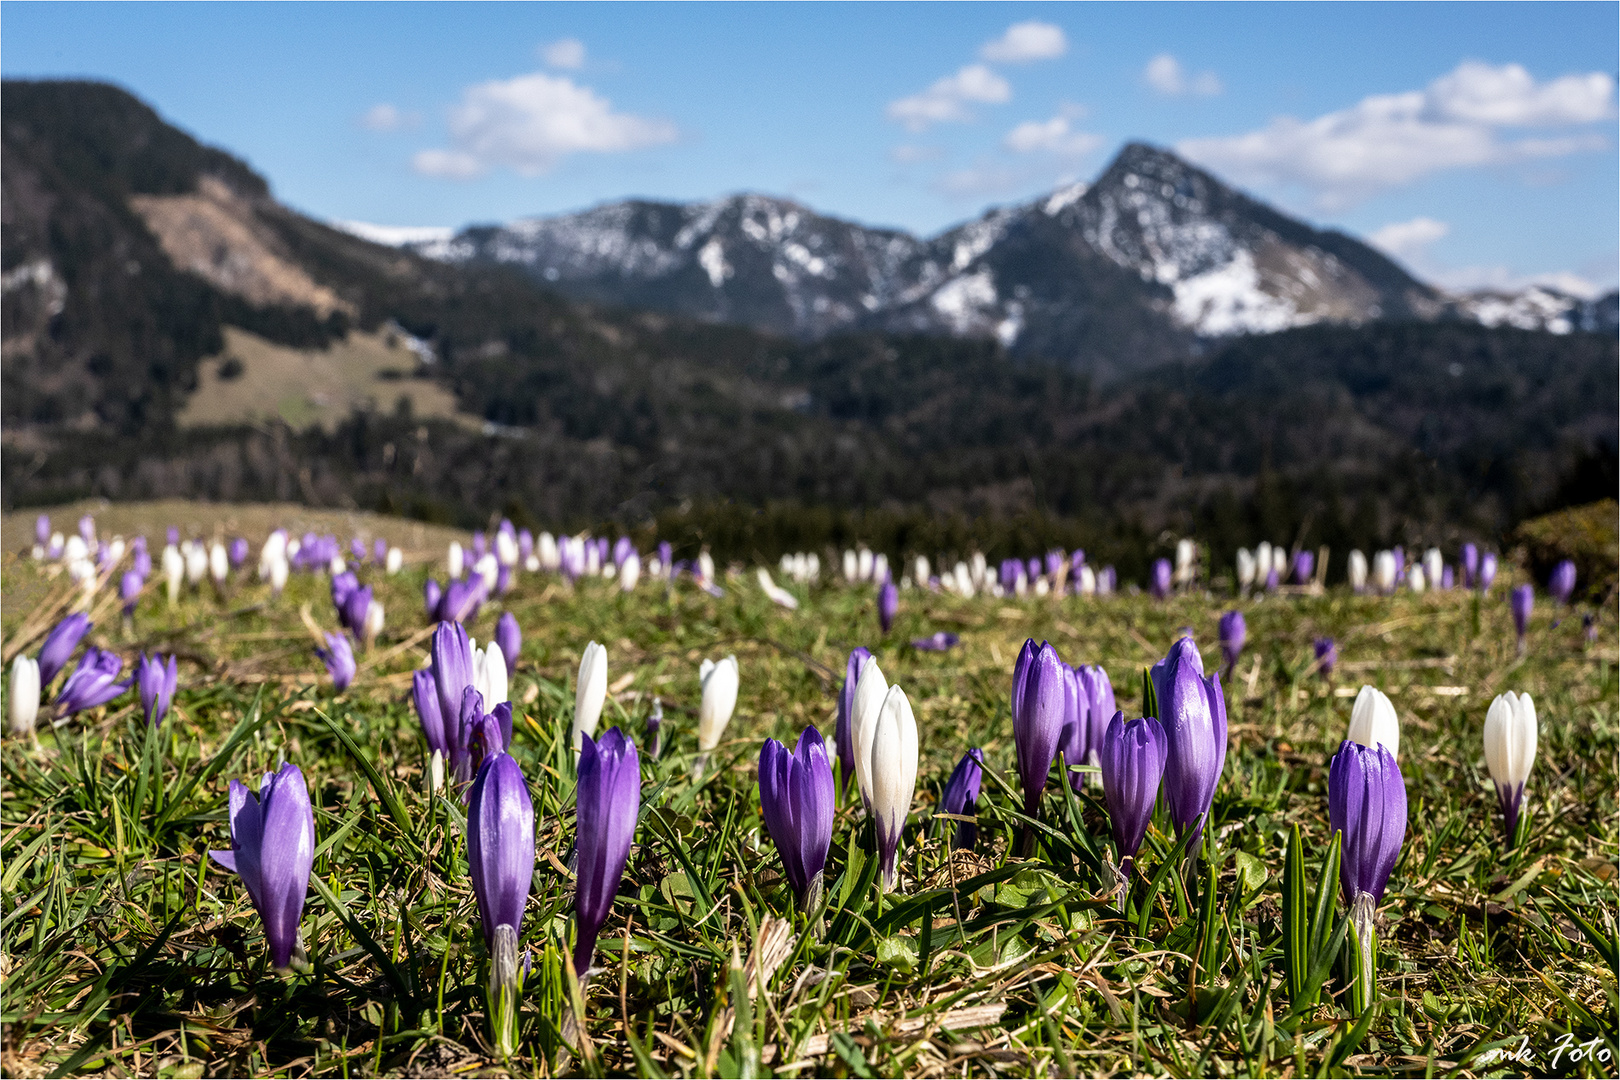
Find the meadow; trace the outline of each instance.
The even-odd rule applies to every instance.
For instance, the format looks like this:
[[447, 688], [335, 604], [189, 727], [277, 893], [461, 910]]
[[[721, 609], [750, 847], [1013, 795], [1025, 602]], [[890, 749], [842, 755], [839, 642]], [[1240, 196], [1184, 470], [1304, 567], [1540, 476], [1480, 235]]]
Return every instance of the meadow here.
[[[1460, 590], [1359, 597], [1346, 589], [1240, 599], [1200, 586], [1174, 596], [974, 598], [906, 589], [891, 633], [880, 633], [872, 587], [790, 585], [798, 611], [771, 604], [748, 573], [723, 577], [724, 596], [647, 579], [628, 595], [607, 581], [525, 574], [467, 625], [481, 643], [507, 610], [523, 628], [521, 659], [510, 673], [517, 759], [534, 801], [538, 858], [521, 934], [532, 963], [520, 1008], [518, 1053], [502, 1058], [489, 1039], [486, 953], [468, 875], [464, 806], [453, 790], [431, 797], [409, 680], [428, 655], [421, 563], [392, 576], [363, 567], [388, 623], [341, 694], [312, 652], [312, 627], [336, 629], [327, 576], [296, 573], [278, 600], [248, 567], [218, 594], [206, 584], [170, 607], [154, 581], [126, 623], [110, 595], [98, 601], [91, 641], [132, 661], [142, 650], [179, 657], [179, 691], [162, 726], [148, 729], [133, 694], [0, 746], [0, 880], [5, 1076], [502, 1076], [1613, 1075], [1616, 1065], [1617, 656], [1613, 608], [1600, 611], [1593, 644], [1578, 613], [1539, 596], [1521, 658], [1506, 600], [1509, 566], [1486, 597]], [[1162, 809], [1141, 851], [1142, 881], [1121, 913], [1106, 865], [1109, 830], [1100, 790], [1049, 782], [1038, 822], [1022, 817], [1009, 708], [1013, 662], [1026, 638], [1051, 641], [1067, 662], [1103, 665], [1129, 718], [1141, 712], [1142, 672], [1188, 631], [1217, 670], [1216, 619], [1235, 606], [1247, 615], [1248, 644], [1225, 688], [1230, 741], [1202, 860], [1184, 877]], [[881, 896], [858, 798], [840, 801], [820, 918], [799, 916], [762, 818], [756, 772], [762, 741], [818, 726], [830, 743], [847, 654], [864, 644], [912, 701], [921, 757], [897, 891]], [[1349, 1006], [1338, 881], [1321, 879], [1329, 845], [1327, 771], [1363, 682], [1389, 693], [1402, 723], [1400, 762], [1410, 806], [1405, 842], [1380, 908], [1378, 1000], [1359, 1014]], [[610, 700], [602, 721], [642, 743], [642, 811], [627, 869], [585, 987], [570, 977], [574, 771], [568, 736], [580, 655], [591, 640], [608, 647]], [[314, 805], [317, 853], [301, 930], [307, 962], [276, 972], [245, 888], [205, 854], [228, 846], [226, 782], [272, 772], [283, 759], [300, 766]], [[1506, 689], [1534, 694], [1541, 732], [1520, 845], [1507, 848], [1481, 742], [1486, 706]], [[73, 597], [64, 576], [8, 552], [1, 567], [6, 658]], [[692, 781], [700, 661], [735, 654], [741, 669], [739, 707], [701, 781]], [[933, 812], [947, 774], [970, 746], [986, 760], [975, 850], [949, 852]], [[1292, 888], [1304, 888], [1321, 993], [1296, 1002], [1283, 957]], [[643, 732], [656, 695], [664, 713], [661, 756], [647, 754]], [[1330, 679], [1317, 670], [1312, 641], [1334, 637], [1340, 658]], [[961, 637], [949, 652], [918, 652], [908, 642], [944, 629]], [[1304, 858], [1286, 872], [1294, 829]]]

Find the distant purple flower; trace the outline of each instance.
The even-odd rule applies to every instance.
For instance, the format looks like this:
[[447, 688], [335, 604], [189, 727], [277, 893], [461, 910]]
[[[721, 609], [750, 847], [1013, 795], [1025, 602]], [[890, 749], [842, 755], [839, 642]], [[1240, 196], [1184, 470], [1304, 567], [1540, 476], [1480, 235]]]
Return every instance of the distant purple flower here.
[[1219, 640], [1225, 662], [1225, 674], [1230, 678], [1246, 641], [1246, 621], [1242, 611], [1232, 610], [1223, 614], [1219, 621]]
[[534, 537], [532, 531], [525, 527], [517, 534], [517, 539], [520, 557], [526, 561], [534, 551]]
[[1473, 542], [1462, 544], [1461, 553], [1461, 559], [1463, 575], [1462, 585], [1466, 588], [1474, 587], [1479, 568], [1479, 549]]
[[495, 627], [494, 638], [503, 655], [509, 671], [515, 671], [521, 651], [522, 634], [514, 614], [509, 611], [502, 614]]
[[145, 583], [140, 575], [134, 568], [123, 572], [120, 583], [120, 597], [122, 601], [122, 610], [125, 617], [133, 614], [140, 594]]
[[1108, 563], [1098, 574], [1097, 589], [1099, 594], [1106, 595], [1114, 593], [1117, 588], [1117, 574], [1113, 565]]
[[1589, 644], [1597, 643], [1598, 638], [1598, 630], [1596, 618], [1592, 613], [1583, 614], [1583, 624], [1585, 640]]
[[1492, 552], [1487, 552], [1481, 558], [1480, 570], [1477, 580], [1477, 587], [1482, 593], [1489, 591], [1496, 575], [1498, 567], [1498, 556]]
[[1397, 582], [1403, 582], [1406, 578], [1406, 558], [1403, 546], [1397, 545], [1392, 552], [1395, 560], [1396, 570], [1396, 578]]
[[1066, 561], [1066, 553], [1060, 548], [1051, 550], [1046, 554], [1045, 567], [1046, 575], [1054, 581], [1064, 566]]
[[871, 652], [864, 647], [855, 647], [846, 660], [846, 673], [839, 699], [835, 740], [840, 771], [845, 791], [849, 789], [851, 779], [855, 774], [855, 750], [852, 730], [855, 695], [860, 676], [867, 662], [873, 658]]
[[1121, 867], [1134, 860], [1151, 818], [1167, 760], [1168, 741], [1163, 727], [1157, 719], [1150, 717], [1125, 721], [1122, 712], [1116, 712], [1109, 722], [1102, 740], [1100, 763], [1104, 793], [1117, 855]]
[[355, 588], [348, 592], [340, 609], [340, 620], [357, 639], [364, 637], [367, 614], [372, 604], [373, 592], [369, 586]]
[[437, 621], [439, 610], [443, 595], [443, 591], [437, 580], [428, 577], [424, 584], [424, 605], [427, 617], [431, 621]]
[[341, 618], [343, 612], [351, 594], [360, 587], [357, 575], [353, 572], [347, 570], [332, 577], [330, 587], [332, 601]]
[[170, 655], [166, 665], [160, 657], [142, 654], [136, 663], [134, 676], [146, 719], [150, 726], [157, 726], [166, 715], [177, 687], [178, 674], [176, 657]]
[[357, 673], [357, 668], [349, 638], [342, 632], [326, 633], [327, 649], [316, 648], [316, 653], [326, 666], [333, 680], [335, 688], [340, 692], [348, 688]]
[[1041, 560], [1032, 556], [1025, 565], [1027, 576], [1030, 580], [1037, 578], [1042, 574], [1043, 565]]
[[1032, 817], [1038, 816], [1041, 798], [1062, 733], [1068, 710], [1068, 670], [1054, 648], [1045, 641], [1038, 648], [1032, 639], [1027, 639], [1015, 664], [1011, 706], [1018, 768], [1023, 792], [1025, 815]]
[[235, 537], [231, 542], [228, 548], [228, 560], [232, 569], [238, 569], [244, 565], [250, 554], [250, 548], [247, 540], [241, 537]]
[[920, 651], [939, 652], [947, 651], [960, 643], [959, 635], [944, 631], [939, 631], [934, 634], [925, 638], [913, 639], [911, 643], [914, 648]]
[[85, 540], [87, 544], [92, 541], [95, 535], [95, 527], [93, 515], [85, 514], [81, 518], [78, 524], [78, 530], [81, 537]]
[[763, 820], [780, 856], [786, 877], [794, 891], [800, 910], [810, 912], [817, 903], [822, 890], [821, 879], [830, 845], [836, 804], [832, 770], [821, 735], [813, 726], [803, 730], [794, 751], [774, 739], [766, 739], [760, 755], [758, 771]]
[[1331, 678], [1338, 656], [1335, 639], [1331, 637], [1319, 637], [1313, 640], [1313, 647], [1318, 667], [1318, 671], [1322, 678], [1327, 679]]
[[[947, 781], [941, 795], [939, 809], [942, 813], [971, 817], [975, 816], [982, 783], [983, 757], [980, 748], [971, 748], [964, 754]], [[954, 822], [951, 845], [952, 850], [972, 850], [976, 844], [977, 824], [971, 821]]]
[[497, 596], [504, 595], [510, 589], [512, 571], [511, 566], [502, 562], [498, 567], [494, 591]]
[[[77, 666], [64, 682], [56, 697], [56, 709], [64, 716], [108, 703], [123, 694], [133, 682], [133, 678], [122, 683], [116, 681], [122, 669], [122, 660], [117, 654], [92, 647], [87, 649]], [[42, 676], [41, 684], [46, 683]]]
[[600, 929], [610, 912], [631, 848], [640, 806], [639, 759], [634, 745], [615, 727], [598, 740], [583, 734], [576, 787], [578, 868], [575, 895], [577, 934], [573, 958], [575, 968], [581, 979], [587, 975]]
[[132, 545], [132, 567], [140, 576], [143, 581], [151, 576], [153, 566], [151, 556], [144, 536], [137, 536]]
[[474, 562], [483, 556], [487, 550], [487, 539], [483, 531], [476, 531], [472, 534], [471, 541], [471, 549]]
[[437, 614], [440, 620], [465, 623], [475, 619], [484, 599], [484, 578], [475, 574], [472, 578], [453, 581], [445, 589], [440, 601]]
[[358, 537], [351, 538], [350, 552], [355, 563], [363, 563], [366, 557], [366, 547], [363, 541]]
[[272, 963], [277, 968], [287, 967], [298, 944], [300, 920], [314, 858], [315, 838], [313, 815], [306, 784], [298, 767], [285, 762], [277, 773], [264, 775], [258, 797], [237, 780], [230, 783], [229, 810], [231, 849], [208, 851], [215, 862], [239, 875], [261, 919]]
[[1314, 569], [1314, 554], [1308, 550], [1300, 550], [1295, 555], [1293, 562], [1293, 572], [1296, 583], [1302, 585], [1310, 583]]
[[1278, 573], [1274, 564], [1267, 569], [1264, 586], [1267, 591], [1275, 591], [1279, 586]]
[[1528, 627], [1534, 604], [1534, 592], [1532, 586], [1525, 584], [1513, 588], [1510, 592], [1510, 608], [1515, 627], [1518, 644], [1518, 651], [1522, 655], [1525, 650]]
[[178, 528], [173, 526], [169, 526], [166, 531], [167, 544], [178, 546], [180, 539], [180, 533]]
[[672, 544], [667, 541], [661, 541], [658, 545], [658, 557], [664, 572], [672, 581], [675, 575]]
[[886, 635], [891, 629], [899, 605], [898, 590], [892, 580], [884, 583], [878, 592], [877, 607], [882, 632]]
[[87, 615], [79, 611], [65, 616], [52, 630], [47, 637], [38, 654], [41, 687], [48, 686], [56, 674], [63, 669], [82, 640], [94, 626]]
[[1170, 593], [1172, 581], [1172, 569], [1170, 561], [1161, 557], [1153, 562], [1150, 583], [1150, 589], [1154, 598], [1165, 599]]
[[35, 535], [37, 543], [41, 545], [48, 544], [52, 533], [49, 515], [41, 514], [36, 519]]
[[430, 754], [436, 750], [448, 758], [450, 746], [436, 682], [432, 670], [428, 668], [413, 671], [412, 698]]
[[1548, 583], [1548, 591], [1561, 606], [1567, 604], [1575, 589], [1577, 578], [1577, 570], [1573, 561], [1567, 559], [1559, 562], [1553, 570]]
[[1170, 815], [1179, 836], [1192, 832], [1188, 850], [1196, 851], [1224, 765], [1227, 748], [1227, 716], [1217, 674], [1205, 677], [1200, 653], [1192, 637], [1177, 639], [1166, 658], [1155, 664], [1150, 673], [1168, 746], [1163, 785]]
[[612, 550], [613, 564], [619, 568], [634, 550], [634, 545], [628, 536], [620, 536], [614, 544]]
[[1442, 590], [1450, 590], [1454, 588], [1455, 584], [1455, 574], [1452, 566], [1447, 565], [1443, 568], [1440, 586]]

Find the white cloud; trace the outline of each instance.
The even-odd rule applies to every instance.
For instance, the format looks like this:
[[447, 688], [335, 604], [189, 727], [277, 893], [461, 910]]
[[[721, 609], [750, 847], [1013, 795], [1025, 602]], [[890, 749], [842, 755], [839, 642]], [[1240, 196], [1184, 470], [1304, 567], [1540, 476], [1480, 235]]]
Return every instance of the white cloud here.
[[451, 109], [448, 126], [453, 146], [449, 149], [427, 149], [414, 156], [413, 166], [423, 174], [459, 179], [472, 178], [500, 165], [526, 176], [538, 176], [551, 170], [564, 158], [575, 153], [616, 153], [672, 142], [678, 133], [670, 122], [614, 112], [609, 101], [567, 77], [537, 72], [503, 81], [491, 81], [466, 88], [461, 103]]
[[1298, 184], [1313, 192], [1321, 209], [1338, 209], [1443, 170], [1512, 163], [1605, 148], [1606, 138], [1594, 132], [1504, 140], [1496, 129], [1507, 126], [1568, 126], [1612, 116], [1614, 81], [1604, 73], [1570, 76], [1539, 85], [1515, 64], [1496, 68], [1470, 61], [1420, 91], [1370, 96], [1348, 108], [1305, 121], [1282, 115], [1263, 128], [1243, 135], [1185, 140], [1177, 148], [1186, 156], [1244, 182]]
[[1368, 238], [1370, 243], [1392, 257], [1402, 261], [1411, 262], [1421, 260], [1430, 246], [1450, 233], [1450, 225], [1435, 219], [1421, 216], [1408, 221], [1387, 224], [1372, 233]]
[[1534, 286], [1549, 288], [1583, 300], [1593, 299], [1608, 290], [1581, 275], [1571, 271], [1554, 271], [1535, 274], [1519, 274], [1502, 265], [1447, 268], [1438, 269], [1429, 274], [1430, 279], [1448, 291], [1460, 293], [1481, 291], [1517, 293]]
[[1043, 152], [1069, 156], [1081, 156], [1095, 149], [1101, 142], [1099, 135], [1073, 130], [1070, 117], [1066, 115], [1059, 115], [1045, 121], [1025, 121], [1014, 127], [1003, 139], [1003, 145], [1009, 150], [1020, 153]]
[[1190, 76], [1178, 59], [1169, 53], [1162, 53], [1152, 58], [1144, 69], [1142, 79], [1149, 87], [1161, 95], [1175, 97], [1190, 95], [1211, 96], [1220, 94], [1224, 89], [1220, 80], [1211, 70]]
[[420, 122], [420, 115], [412, 112], [405, 112], [388, 103], [380, 103], [368, 110], [360, 117], [360, 124], [370, 131], [389, 132], [417, 126]]
[[973, 116], [967, 107], [969, 103], [1000, 104], [1011, 99], [1011, 87], [1001, 76], [982, 64], [966, 65], [953, 75], [939, 79], [923, 92], [893, 101], [887, 107], [887, 116], [913, 131], [920, 131], [935, 123], [969, 121]]
[[546, 64], [553, 68], [567, 70], [578, 70], [584, 67], [586, 59], [586, 48], [582, 42], [574, 38], [564, 38], [540, 47], [539, 54]]
[[1007, 63], [1024, 63], [1059, 58], [1067, 52], [1068, 44], [1064, 31], [1056, 25], [1031, 20], [1011, 25], [1000, 38], [985, 44], [980, 51], [980, 56], [987, 61]]
[[890, 156], [893, 161], [902, 164], [911, 164], [936, 160], [942, 157], [944, 152], [941, 148], [937, 147], [913, 144], [900, 144], [891, 149]]

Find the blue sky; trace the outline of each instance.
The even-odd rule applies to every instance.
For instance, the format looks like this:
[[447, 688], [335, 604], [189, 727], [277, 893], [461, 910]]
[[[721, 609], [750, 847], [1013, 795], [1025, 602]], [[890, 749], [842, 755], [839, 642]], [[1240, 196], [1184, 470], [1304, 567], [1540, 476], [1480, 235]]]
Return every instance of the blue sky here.
[[7, 77], [91, 77], [123, 84], [202, 140], [234, 151], [268, 177], [280, 198], [320, 218], [442, 227], [560, 212], [633, 195], [689, 201], [748, 189], [795, 197], [824, 212], [926, 234], [1069, 181], [1092, 179], [1126, 140], [1169, 145], [1284, 210], [1376, 240], [1423, 277], [1457, 287], [1551, 279], [1612, 287], [1620, 261], [1615, 83], [1620, 12], [1616, 4], [1023, 4], [35, 4], [7, 0], [0, 68]]

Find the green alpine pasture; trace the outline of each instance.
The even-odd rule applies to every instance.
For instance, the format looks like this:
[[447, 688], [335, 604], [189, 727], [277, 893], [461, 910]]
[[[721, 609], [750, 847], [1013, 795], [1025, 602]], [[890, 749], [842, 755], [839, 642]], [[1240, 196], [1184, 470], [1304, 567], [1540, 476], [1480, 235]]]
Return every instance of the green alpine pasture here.
[[[131, 695], [3, 744], [0, 826], [4, 1073], [9, 1076], [549, 1076], [1029, 1076], [1612, 1075], [1616, 1068], [1617, 669], [1612, 608], [1588, 645], [1579, 615], [1539, 597], [1525, 657], [1517, 657], [1503, 574], [1492, 594], [1219, 596], [988, 599], [905, 591], [894, 632], [880, 636], [871, 589], [793, 586], [800, 610], [771, 605], [748, 572], [726, 577], [724, 598], [644, 580], [633, 593], [528, 574], [468, 626], [482, 642], [502, 610], [514, 611], [525, 637], [510, 689], [518, 718], [512, 751], [529, 781], [537, 818], [537, 868], [521, 935], [530, 956], [517, 1056], [499, 1059], [488, 1040], [485, 950], [467, 872], [461, 799], [453, 792], [431, 797], [408, 682], [427, 657], [420, 567], [390, 578], [365, 570], [389, 621], [349, 691], [337, 695], [312, 651], [312, 627], [336, 629], [326, 576], [296, 575], [279, 601], [249, 575], [220, 596], [207, 586], [170, 608], [154, 582], [128, 624], [104, 590], [90, 640], [131, 660], [142, 650], [179, 654], [181, 687], [166, 723], [149, 732]], [[1161, 822], [1151, 829], [1125, 911], [1115, 906], [1101, 790], [1049, 782], [1038, 822], [1020, 815], [1009, 706], [1011, 666], [1025, 637], [1051, 640], [1067, 662], [1103, 664], [1129, 717], [1141, 708], [1142, 673], [1183, 631], [1195, 634], [1209, 668], [1219, 666], [1215, 620], [1234, 603], [1246, 612], [1250, 643], [1228, 681], [1230, 748], [1201, 859], [1183, 864]], [[922, 757], [897, 893], [878, 894], [869, 827], [846, 798], [834, 830], [825, 909], [813, 921], [797, 914], [759, 811], [755, 769], [761, 743], [815, 725], [831, 740], [846, 656], [866, 644], [916, 709]], [[604, 717], [641, 743], [655, 694], [664, 705], [663, 755], [643, 758], [643, 811], [626, 874], [586, 986], [571, 978], [572, 707], [578, 658], [591, 639], [607, 645], [611, 699]], [[1401, 762], [1411, 805], [1406, 841], [1379, 913], [1377, 1000], [1352, 1012], [1343, 902], [1328, 863], [1327, 768], [1362, 682], [1389, 692], [1402, 719]], [[284, 759], [301, 766], [315, 807], [318, 852], [301, 928], [307, 963], [283, 974], [269, 968], [258, 919], [239, 880], [208, 860], [206, 849], [228, 847], [227, 780], [256, 780]], [[1506, 847], [1480, 740], [1487, 704], [1505, 689], [1534, 694], [1541, 732], [1520, 845]], [[8, 555], [3, 566], [6, 661], [73, 599], [65, 578]], [[741, 662], [740, 706], [701, 784], [691, 782], [700, 660], [730, 654]], [[931, 815], [946, 775], [971, 745], [986, 754], [978, 850], [948, 855]], [[961, 646], [944, 654], [915, 652], [906, 642], [939, 629], [961, 634]], [[1335, 636], [1341, 661], [1330, 681], [1315, 670], [1311, 640]], [[1033, 857], [1015, 857], [1026, 825], [1036, 836]]]

